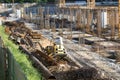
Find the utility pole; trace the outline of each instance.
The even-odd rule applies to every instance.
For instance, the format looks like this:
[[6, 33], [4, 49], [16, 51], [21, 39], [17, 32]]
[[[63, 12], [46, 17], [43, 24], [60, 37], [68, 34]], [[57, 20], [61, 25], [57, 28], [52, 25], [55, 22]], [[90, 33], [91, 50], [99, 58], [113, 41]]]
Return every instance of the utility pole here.
[[14, 0], [12, 0], [12, 6], [14, 6]]
[[13, 5], [14, 4], [14, 0], [12, 0]]
[[15, 12], [14, 1], [15, 0], [12, 0], [12, 6], [13, 12]]

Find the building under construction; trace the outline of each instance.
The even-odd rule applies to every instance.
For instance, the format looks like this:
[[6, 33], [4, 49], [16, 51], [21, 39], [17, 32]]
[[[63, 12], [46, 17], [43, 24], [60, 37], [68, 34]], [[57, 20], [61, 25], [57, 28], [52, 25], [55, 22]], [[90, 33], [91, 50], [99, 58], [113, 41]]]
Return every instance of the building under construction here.
[[[19, 49], [23, 52], [27, 54], [35, 67], [39, 70], [45, 78], [47, 80], [120, 80], [120, 49], [119, 51], [120, 45], [120, 4], [119, 6], [120, 0], [116, 3], [108, 5], [103, 5], [104, 0], [103, 2], [97, 4], [95, 0], [87, 0], [85, 4], [73, 4], [69, 3], [64, 0], [56, 0], [54, 5], [52, 4], [46, 4], [48, 5], [42, 4], [34, 5], [20, 8], [16, 8], [17, 12], [16, 11], [16, 16], [19, 17], [19, 21], [13, 21], [5, 20], [4, 22], [5, 28], [5, 32], [9, 35], [9, 39], [13, 41], [14, 43], [19, 45]], [[20, 15], [17, 14], [19, 13]]]

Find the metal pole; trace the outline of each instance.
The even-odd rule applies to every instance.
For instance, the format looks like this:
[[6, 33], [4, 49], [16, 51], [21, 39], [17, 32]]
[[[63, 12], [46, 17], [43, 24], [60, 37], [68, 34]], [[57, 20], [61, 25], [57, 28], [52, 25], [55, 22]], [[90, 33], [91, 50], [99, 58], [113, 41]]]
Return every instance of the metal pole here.
[[12, 0], [13, 5], [14, 4], [14, 0]]
[[12, 0], [12, 6], [13, 12], [15, 12], [14, 3], [16, 1]]

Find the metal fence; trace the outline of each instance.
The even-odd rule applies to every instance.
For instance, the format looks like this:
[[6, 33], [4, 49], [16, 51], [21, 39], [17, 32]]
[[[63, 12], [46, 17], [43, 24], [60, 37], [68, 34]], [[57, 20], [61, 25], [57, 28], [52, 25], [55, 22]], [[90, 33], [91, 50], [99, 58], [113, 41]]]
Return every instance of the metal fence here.
[[0, 76], [0, 80], [27, 80], [26, 76], [25, 75], [22, 71], [20, 67], [16, 61], [15, 60], [13, 56], [8, 48], [6, 48], [2, 45], [1, 44], [3, 44], [0, 39]]
[[2, 47], [0, 45], [0, 80], [5, 80], [6, 79], [5, 75], [6, 77], [6, 73], [5, 62], [5, 56], [4, 58], [5, 54], [4, 56], [4, 51]]

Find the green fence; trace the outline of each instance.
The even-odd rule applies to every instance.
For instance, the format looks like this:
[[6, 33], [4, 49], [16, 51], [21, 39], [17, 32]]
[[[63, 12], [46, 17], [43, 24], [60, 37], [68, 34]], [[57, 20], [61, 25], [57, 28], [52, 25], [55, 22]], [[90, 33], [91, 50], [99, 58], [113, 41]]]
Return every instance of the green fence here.
[[7, 49], [7, 53], [9, 53], [8, 56], [8, 76], [9, 74], [8, 78], [10, 78], [7, 80], [27, 80], [26, 76], [25, 76], [17, 62], [15, 60], [13, 56], [9, 50], [10, 49]]
[[8, 48], [4, 48], [2, 44], [1, 46], [2, 43], [0, 39], [0, 80], [27, 80], [26, 76], [25, 76], [20, 67], [15, 60], [13, 56]]
[[4, 51], [2, 47], [0, 47], [0, 80], [5, 80], [6, 78], [6, 73], [5, 62]]

